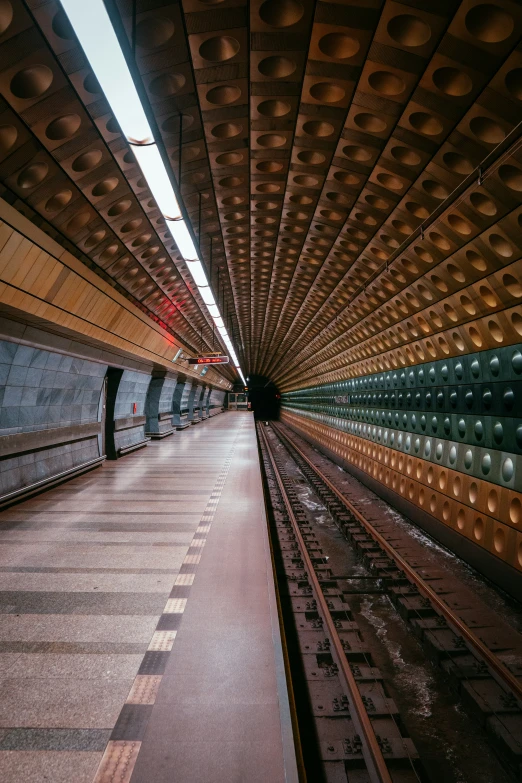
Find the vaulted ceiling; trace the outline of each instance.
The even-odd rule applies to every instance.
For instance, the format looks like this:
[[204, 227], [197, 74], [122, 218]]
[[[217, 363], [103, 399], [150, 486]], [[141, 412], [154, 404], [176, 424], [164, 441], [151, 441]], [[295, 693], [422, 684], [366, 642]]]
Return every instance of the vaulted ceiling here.
[[[522, 6], [508, 0], [492, 3], [475, 0], [341, 0], [189, 0], [166, 4], [158, 0], [106, 1], [116, 27], [125, 31], [135, 59], [135, 78], [140, 82], [189, 214], [206, 268], [244, 371], [270, 377], [286, 390], [493, 346], [496, 333], [520, 335], [521, 323], [505, 315], [522, 293], [519, 271], [522, 185], [518, 124], [522, 118]], [[23, 210], [195, 350], [213, 345], [211, 320], [58, 2], [0, 0], [0, 194]]]

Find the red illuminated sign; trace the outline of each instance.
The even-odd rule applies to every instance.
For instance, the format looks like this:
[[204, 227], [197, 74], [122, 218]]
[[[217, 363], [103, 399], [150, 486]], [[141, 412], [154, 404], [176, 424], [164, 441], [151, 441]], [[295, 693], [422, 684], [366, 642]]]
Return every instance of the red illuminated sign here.
[[229, 356], [200, 356], [202, 357], [189, 358], [188, 363], [191, 365], [222, 364], [229, 364]]

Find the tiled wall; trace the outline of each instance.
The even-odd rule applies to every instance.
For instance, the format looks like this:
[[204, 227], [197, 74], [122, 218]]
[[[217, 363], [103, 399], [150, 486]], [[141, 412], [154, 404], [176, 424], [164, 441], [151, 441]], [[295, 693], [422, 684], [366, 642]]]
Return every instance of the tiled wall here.
[[[177, 374], [170, 377], [153, 377], [149, 387], [146, 405], [146, 413], [147, 419], [146, 428], [146, 432], [151, 433], [160, 433], [172, 429], [173, 398], [177, 383]], [[161, 416], [161, 414], [171, 414], [168, 418]]]
[[[0, 437], [82, 424], [97, 422], [100, 395], [106, 370], [106, 365], [6, 341], [0, 341]], [[91, 437], [85, 439], [19, 454], [0, 459], [0, 496], [78, 466], [99, 456], [98, 438]]]
[[511, 346], [361, 377], [283, 394], [283, 419], [324, 448], [371, 476], [399, 497], [403, 497], [474, 544], [517, 570], [522, 570], [522, 533], [518, 532], [522, 519], [522, 343]]
[[[124, 370], [120, 381], [116, 398], [114, 415], [115, 421], [132, 417], [140, 418], [145, 416], [145, 409], [148, 390], [152, 375], [132, 370]], [[145, 439], [145, 423], [141, 423], [137, 426], [121, 430], [115, 430], [115, 442], [116, 450], [129, 447]], [[136, 411], [133, 410], [136, 403]]]

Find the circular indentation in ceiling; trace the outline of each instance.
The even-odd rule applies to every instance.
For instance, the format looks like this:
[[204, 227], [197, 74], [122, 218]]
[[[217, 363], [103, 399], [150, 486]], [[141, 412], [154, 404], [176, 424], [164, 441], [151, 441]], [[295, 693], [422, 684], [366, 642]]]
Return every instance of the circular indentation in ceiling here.
[[458, 233], [466, 236], [471, 234], [472, 229], [469, 223], [459, 216], [451, 213], [448, 217], [448, 222], [451, 228]]
[[139, 218], [136, 218], [129, 221], [122, 225], [120, 229], [121, 233], [129, 233], [138, 229], [142, 225], [143, 221]]
[[262, 4], [259, 11], [259, 16], [264, 23], [275, 28], [285, 28], [296, 24], [302, 17], [304, 13], [303, 5], [297, 0], [266, 0]]
[[347, 206], [351, 204], [351, 202], [349, 198], [343, 194], [338, 192], [329, 192], [326, 194], [326, 198], [333, 203], [345, 205]]
[[487, 263], [477, 252], [469, 249], [466, 253], [466, 257], [469, 262], [473, 267], [479, 271], [486, 271], [487, 267]]
[[276, 161], [260, 161], [256, 166], [257, 170], [266, 173], [274, 173], [283, 170], [283, 164]]
[[485, 195], [480, 193], [473, 193], [470, 197], [470, 201], [473, 207], [480, 213], [489, 217], [494, 216], [497, 212], [497, 207], [495, 203]]
[[17, 179], [17, 186], [23, 189], [30, 189], [35, 187], [43, 181], [47, 175], [48, 171], [48, 165], [44, 162], [38, 162], [29, 165], [20, 172]]
[[263, 193], [272, 193], [279, 192], [281, 188], [281, 185], [269, 183], [262, 183], [256, 186], [256, 191]]
[[270, 149], [284, 146], [286, 142], [286, 138], [278, 134], [263, 134], [257, 138], [257, 142], [259, 146]]
[[263, 210], [271, 210], [275, 209], [279, 206], [276, 202], [266, 201], [259, 201], [255, 203], [256, 209]]
[[[63, 8], [60, 8], [54, 16], [52, 20], [52, 29], [55, 34], [56, 35], [64, 40], [72, 40], [75, 34], [71, 24]], [[0, 33], [4, 32], [1, 21], [0, 22]], [[0, 9], [4, 5], [3, 1], [0, 5]], [[6, 5], [10, 5], [10, 3], [6, 3]], [[0, 19], [1, 17], [1, 9], [0, 11]]]
[[447, 95], [454, 97], [461, 97], [466, 95], [473, 89], [473, 83], [468, 74], [453, 67], [441, 67], [434, 71], [432, 78], [435, 85], [440, 91]]
[[65, 207], [71, 200], [73, 195], [72, 191], [68, 189], [65, 189], [55, 194], [49, 198], [45, 205], [45, 210], [48, 212], [55, 212]]
[[357, 186], [360, 182], [360, 177], [354, 174], [342, 171], [338, 171], [334, 173], [334, 179], [342, 184], [349, 186]]
[[213, 127], [211, 131], [212, 135], [217, 138], [222, 139], [227, 139], [232, 138], [239, 135], [242, 131], [242, 125], [235, 123], [229, 122], [221, 123]]
[[372, 153], [367, 149], [363, 147], [352, 145], [350, 145], [343, 148], [343, 154], [351, 160], [358, 162], [366, 162], [372, 159]]
[[243, 161], [243, 154], [235, 152], [230, 152], [228, 153], [222, 153], [216, 157], [216, 162], [219, 165], [237, 165]]
[[118, 244], [112, 244], [107, 247], [100, 255], [100, 261], [103, 263], [108, 261], [115, 256], [118, 250]]
[[80, 212], [72, 218], [67, 225], [66, 230], [71, 233], [75, 233], [86, 226], [91, 220], [91, 214], [88, 212]]
[[124, 199], [118, 202], [117, 202], [110, 207], [108, 211], [108, 217], [114, 217], [122, 214], [129, 210], [133, 203], [128, 199]]
[[136, 237], [132, 242], [132, 247], [138, 247], [144, 244], [150, 240], [151, 238], [151, 234], [149, 233], [143, 233]]
[[391, 153], [392, 157], [400, 163], [404, 165], [413, 166], [420, 165], [421, 160], [420, 156], [413, 150], [400, 146], [396, 146], [391, 149]]
[[228, 196], [230, 197], [223, 198], [222, 201], [223, 205], [228, 206], [236, 206], [245, 202], [245, 198], [242, 196]]
[[207, 101], [212, 104], [221, 106], [230, 104], [239, 99], [241, 95], [241, 89], [235, 85], [219, 85], [221, 86], [214, 87], [208, 90], [206, 97]]
[[406, 86], [402, 79], [391, 72], [379, 70], [370, 74], [368, 78], [368, 83], [373, 90], [383, 95], [390, 96], [396, 96], [401, 94], [405, 90]]
[[[184, 148], [182, 152], [182, 157], [183, 161], [189, 162], [193, 161], [197, 159], [201, 152], [200, 147], [196, 146], [190, 146]], [[178, 152], [174, 152], [173, 159], [178, 160]]]
[[320, 138], [331, 136], [334, 132], [334, 128], [329, 122], [315, 120], [311, 120], [303, 123], [303, 131], [308, 135], [313, 137]]
[[239, 220], [247, 216], [243, 213], [239, 212], [231, 212], [233, 213], [228, 213], [224, 215], [224, 219], [228, 221], [233, 220]]
[[83, 86], [86, 91], [92, 94], [96, 94], [101, 92], [101, 88], [97, 79], [93, 72], [87, 74], [83, 82]]
[[499, 255], [506, 258], [510, 258], [513, 254], [513, 249], [509, 243], [501, 235], [493, 233], [489, 237], [489, 242], [494, 251]]
[[422, 181], [422, 187], [425, 192], [429, 195], [435, 198], [440, 200], [444, 199], [448, 196], [448, 192], [445, 186], [433, 180], [428, 180]]
[[428, 24], [418, 17], [411, 14], [401, 14], [392, 18], [388, 23], [387, 30], [390, 37], [402, 46], [415, 47], [421, 46], [427, 43], [431, 37], [431, 30]]
[[316, 100], [322, 103], [336, 103], [344, 99], [346, 93], [344, 89], [335, 83], [329, 82], [320, 82], [311, 86], [309, 91], [311, 96]]
[[201, 44], [199, 48], [199, 53], [203, 59], [213, 62], [224, 62], [234, 57], [239, 51], [240, 45], [236, 38], [224, 35], [222, 36], [215, 36], [208, 39]]
[[407, 202], [405, 206], [407, 211], [411, 214], [420, 219], [425, 219], [429, 217], [429, 211], [423, 206], [417, 203], [409, 201], [411, 202]]
[[393, 220], [392, 223], [393, 228], [402, 234], [407, 235], [411, 234], [413, 230], [410, 226], [403, 221], [399, 220]]
[[150, 92], [155, 96], [162, 98], [166, 98], [177, 94], [186, 84], [186, 77], [181, 73], [173, 72], [160, 75], [151, 81], [149, 87]]
[[159, 16], [150, 16], [137, 23], [136, 27], [136, 42], [141, 48], [152, 49], [165, 45], [173, 36], [175, 31], [175, 26], [172, 20], [168, 18]]
[[430, 136], [439, 135], [443, 130], [443, 124], [435, 117], [425, 112], [413, 112], [409, 118], [409, 122], [414, 129], [420, 133]]
[[24, 68], [14, 75], [10, 83], [10, 89], [13, 95], [21, 99], [31, 99], [39, 97], [47, 91], [53, 82], [53, 73], [51, 69], [45, 65], [37, 64]]
[[89, 248], [93, 247], [101, 242], [105, 238], [106, 232], [105, 230], [100, 230], [95, 232], [88, 237], [85, 241], [85, 247]]
[[522, 170], [512, 165], [504, 165], [499, 168], [499, 177], [506, 186], [515, 191], [522, 191]]
[[360, 50], [360, 42], [344, 33], [328, 33], [321, 38], [318, 45], [321, 52], [328, 57], [339, 60], [345, 60], [354, 56]]
[[102, 151], [95, 149], [80, 155], [73, 161], [72, 166], [73, 171], [78, 172], [83, 172], [91, 169], [100, 163], [102, 156]]
[[314, 177], [306, 175], [294, 175], [294, 182], [299, 185], [306, 187], [313, 187], [319, 185], [319, 180]]
[[375, 208], [381, 210], [386, 210], [389, 206], [389, 202], [379, 197], [372, 194], [366, 194], [365, 199], [366, 203]]
[[278, 79], [286, 78], [293, 74], [296, 69], [296, 63], [288, 57], [278, 56], [269, 56], [260, 61], [258, 68], [261, 74], [269, 78]]
[[313, 199], [311, 197], [304, 195], [290, 195], [289, 198], [290, 201], [295, 204], [306, 205], [313, 203]]
[[291, 106], [288, 102], [280, 100], [267, 100], [262, 102], [258, 106], [258, 112], [264, 116], [276, 118], [282, 117], [289, 113], [291, 109]]
[[319, 152], [314, 151], [310, 150], [305, 150], [298, 153], [297, 156], [298, 160], [308, 165], [320, 165], [325, 162], [325, 155]]
[[386, 129], [387, 123], [381, 118], [373, 114], [364, 112], [355, 115], [354, 122], [358, 127], [367, 132], [374, 133], [381, 133]]
[[462, 175], [467, 175], [471, 173], [474, 167], [469, 160], [459, 153], [449, 151], [443, 155], [443, 162], [448, 169]]
[[501, 126], [488, 117], [482, 116], [478, 116], [471, 119], [470, 124], [470, 130], [479, 140], [489, 144], [498, 144], [504, 140], [506, 134], [505, 133]]
[[507, 73], [505, 79], [505, 83], [506, 87], [510, 94], [518, 100], [522, 100], [522, 68], [515, 68]]
[[48, 125], [45, 131], [45, 135], [51, 140], [63, 140], [71, 137], [79, 130], [81, 123], [81, 117], [77, 114], [68, 114], [57, 118]]
[[220, 180], [218, 184], [222, 187], [230, 188], [231, 187], [237, 187], [244, 183], [244, 179], [241, 177], [229, 176], [231, 177], [225, 177]]
[[[163, 121], [161, 128], [163, 132], [173, 134], [178, 134], [180, 125], [179, 120], [179, 114], [175, 114]], [[182, 117], [182, 127], [184, 130], [192, 126], [194, 122], [194, 116], [189, 114], [184, 114]]]
[[110, 117], [107, 121], [105, 126], [107, 131], [110, 133], [119, 133], [119, 126], [117, 121], [114, 117]]
[[465, 18], [465, 25], [469, 33], [476, 38], [485, 43], [499, 43], [507, 39], [512, 34], [514, 27], [514, 21], [511, 15], [501, 8], [492, 4], [487, 3], [474, 6], [467, 14]]
[[117, 177], [110, 177], [101, 181], [94, 186], [92, 190], [92, 195], [96, 197], [102, 196], [106, 195], [114, 190], [118, 185], [119, 181]]
[[391, 190], [398, 191], [403, 188], [403, 184], [401, 180], [394, 176], [386, 173], [382, 172], [377, 175], [377, 181], [386, 188]]
[[4, 125], [0, 125], [0, 154], [6, 154], [14, 145], [18, 137], [18, 132], [15, 126], [6, 124]]

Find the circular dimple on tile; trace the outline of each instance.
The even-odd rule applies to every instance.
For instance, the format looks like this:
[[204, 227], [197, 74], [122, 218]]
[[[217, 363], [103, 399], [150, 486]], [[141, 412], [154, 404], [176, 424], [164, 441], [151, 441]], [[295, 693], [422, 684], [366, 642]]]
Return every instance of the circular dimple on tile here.
[[117, 202], [110, 207], [108, 211], [108, 217], [115, 217], [120, 215], [124, 213], [130, 209], [133, 203], [128, 199], [124, 199], [118, 202]]
[[[72, 40], [75, 36], [72, 26], [63, 8], [60, 8], [54, 16], [51, 24], [53, 32], [60, 38], [64, 40]], [[0, 22], [0, 33], [4, 32], [1, 21]], [[3, 1], [0, 5], [0, 10], [4, 4]], [[0, 20], [1, 18], [1, 9], [0, 11]]]
[[237, 206], [245, 202], [245, 197], [241, 196], [230, 196], [222, 199], [222, 204], [226, 206]]
[[367, 194], [365, 197], [365, 202], [371, 206], [377, 209], [382, 210], [386, 210], [390, 206], [388, 202], [380, 197], [372, 194]]
[[138, 247], [147, 242], [151, 239], [151, 234], [147, 232], [140, 235], [135, 238], [132, 242], [132, 247]]
[[401, 180], [394, 176], [386, 173], [382, 172], [377, 175], [377, 181], [386, 188], [394, 191], [398, 191], [403, 189], [403, 184]]
[[471, 173], [474, 167], [469, 160], [459, 153], [448, 151], [443, 156], [443, 162], [448, 169], [462, 175], [467, 175]]
[[83, 81], [83, 87], [88, 93], [93, 94], [97, 94], [101, 92], [101, 88], [97, 79], [94, 73], [90, 71], [85, 77]]
[[212, 135], [216, 138], [223, 139], [227, 139], [232, 138], [239, 135], [242, 131], [242, 125], [235, 123], [229, 122], [225, 122], [217, 125], [213, 127], [211, 131]]
[[308, 205], [314, 202], [311, 197], [304, 195], [289, 195], [289, 199], [292, 203], [302, 205]]
[[106, 234], [106, 230], [100, 230], [93, 233], [86, 239], [84, 244], [86, 248], [91, 248], [95, 246], [101, 242], [105, 238]]
[[497, 206], [494, 201], [493, 201], [485, 195], [481, 193], [472, 193], [470, 197], [470, 201], [473, 207], [480, 213], [486, 216], [491, 217], [497, 213]]
[[324, 154], [315, 151], [309, 150], [305, 150], [298, 153], [297, 156], [298, 160], [308, 165], [320, 165], [325, 162], [326, 159]]
[[360, 42], [344, 33], [328, 33], [321, 38], [318, 45], [321, 52], [328, 57], [339, 60], [345, 60], [354, 56], [360, 50]]
[[470, 224], [458, 215], [454, 214], [450, 214], [448, 217], [448, 222], [451, 228], [458, 233], [464, 236], [471, 234], [472, 228]]
[[67, 232], [71, 233], [75, 233], [82, 229], [91, 221], [91, 214], [88, 212], [80, 212], [73, 217], [69, 222], [66, 227]]
[[326, 195], [326, 199], [334, 203], [349, 206], [351, 203], [350, 199], [342, 193], [334, 192], [328, 192]]
[[505, 258], [510, 258], [513, 254], [513, 249], [511, 245], [499, 234], [494, 233], [489, 236], [488, 240], [493, 250], [499, 255]]
[[366, 148], [358, 146], [352, 145], [348, 145], [342, 149], [344, 155], [349, 159], [354, 161], [363, 163], [371, 160], [372, 155]]
[[518, 100], [522, 100], [522, 68], [515, 68], [507, 73], [505, 80], [505, 84], [508, 91], [512, 96]]
[[357, 186], [360, 182], [360, 178], [357, 174], [350, 173], [343, 171], [338, 171], [334, 173], [334, 179], [338, 182], [344, 185], [351, 186]]
[[73, 193], [70, 189], [65, 189], [60, 191], [49, 198], [45, 205], [45, 210], [48, 212], [55, 212], [63, 208], [71, 201]]
[[446, 187], [440, 183], [436, 182], [437, 181], [427, 179], [422, 182], [422, 187], [425, 192], [429, 195], [436, 199], [441, 200], [445, 199], [449, 195]]
[[174, 36], [175, 30], [175, 26], [172, 20], [168, 18], [159, 16], [150, 16], [137, 23], [136, 27], [136, 42], [140, 47], [148, 49], [154, 49], [164, 45]]
[[[196, 146], [189, 146], [187, 147], [183, 147], [182, 154], [182, 158], [184, 162], [190, 162], [195, 160], [201, 155], [201, 151], [200, 147]], [[178, 160], [178, 152], [174, 152], [173, 159]]]
[[155, 96], [161, 98], [167, 98], [177, 94], [186, 84], [186, 77], [181, 73], [173, 72], [171, 73], [163, 74], [152, 80], [149, 86], [150, 92]]
[[71, 137], [79, 130], [81, 123], [81, 117], [77, 114], [68, 114], [57, 118], [51, 122], [50, 122], [45, 131], [47, 138], [51, 140], [63, 140]]
[[402, 234], [407, 236], [411, 234], [413, 230], [412, 227], [407, 224], [403, 221], [397, 219], [392, 221], [392, 225], [395, 230]]
[[215, 36], [208, 39], [201, 44], [199, 48], [199, 53], [203, 59], [212, 62], [224, 62], [234, 57], [239, 51], [240, 45], [237, 39], [231, 36], [222, 35], [224, 36]]
[[256, 191], [263, 193], [275, 193], [280, 191], [282, 185], [270, 183], [262, 183], [256, 186]]
[[346, 94], [345, 90], [340, 86], [331, 82], [320, 82], [310, 86], [310, 94], [314, 99], [323, 103], [337, 103], [344, 99]]
[[502, 280], [503, 284], [506, 289], [510, 295], [516, 298], [522, 298], [522, 286], [518, 280], [514, 276], [509, 274], [504, 274]]
[[300, 21], [304, 13], [303, 5], [297, 0], [266, 0], [262, 4], [259, 11], [259, 16], [264, 23], [275, 28], [285, 28], [293, 25]]
[[[165, 133], [175, 134], [179, 133], [179, 114], [175, 114], [163, 121], [161, 128]], [[184, 114], [182, 117], [182, 126], [183, 130], [190, 128], [194, 122], [194, 117], [189, 114]]]
[[110, 177], [101, 181], [94, 186], [92, 190], [92, 195], [96, 197], [102, 196], [106, 195], [114, 190], [118, 185], [119, 181], [117, 177]]
[[486, 271], [487, 267], [487, 263], [477, 252], [469, 249], [466, 253], [466, 257], [468, 261], [473, 267], [479, 271]]
[[47, 175], [48, 171], [48, 165], [44, 162], [38, 162], [29, 165], [20, 172], [17, 179], [17, 186], [23, 189], [30, 189], [35, 187], [43, 181]]
[[112, 259], [116, 254], [118, 250], [118, 244], [113, 244], [106, 247], [100, 256], [100, 262], [105, 263]]
[[18, 137], [18, 131], [15, 126], [6, 124], [0, 126], [0, 154], [6, 154], [15, 144]]
[[276, 161], [259, 161], [256, 166], [257, 170], [266, 173], [274, 173], [283, 170], [283, 164]]
[[241, 89], [235, 85], [219, 85], [221, 86], [214, 87], [208, 90], [206, 94], [206, 100], [211, 104], [222, 106], [230, 104], [239, 99], [241, 95]]
[[447, 95], [454, 97], [461, 97], [466, 95], [473, 89], [473, 82], [467, 73], [452, 67], [441, 67], [434, 71], [432, 78], [435, 85], [440, 91]]
[[332, 135], [334, 131], [334, 126], [327, 122], [315, 120], [311, 120], [303, 123], [303, 131], [308, 135], [317, 138], [324, 138]]
[[499, 168], [499, 177], [506, 186], [513, 190], [518, 192], [522, 191], [522, 170], [512, 165], [504, 165]]
[[263, 134], [257, 138], [257, 144], [262, 147], [267, 149], [271, 149], [280, 147], [284, 146], [286, 142], [286, 138], [284, 136], [277, 134]]
[[216, 157], [216, 163], [219, 165], [236, 165], [241, 163], [244, 157], [242, 153], [234, 152], [230, 152], [228, 153], [223, 153], [217, 156]]
[[268, 78], [279, 79], [286, 78], [292, 75], [296, 69], [296, 62], [287, 57], [279, 56], [276, 55], [267, 57], [260, 61], [258, 68], [261, 74]]
[[415, 202], [408, 201], [405, 206], [406, 210], [416, 217], [423, 220], [429, 217], [429, 211], [423, 206]]
[[15, 96], [21, 99], [31, 99], [39, 97], [45, 93], [51, 85], [54, 77], [51, 69], [45, 65], [37, 64], [22, 69], [11, 78], [10, 87], [11, 93]]
[[420, 156], [413, 150], [400, 146], [396, 146], [391, 149], [391, 154], [393, 158], [403, 165], [414, 166], [418, 165], [421, 161]]
[[512, 34], [514, 27], [514, 21], [511, 15], [501, 8], [492, 4], [486, 3], [474, 6], [466, 15], [465, 20], [466, 28], [470, 34], [482, 42], [492, 44], [499, 43], [507, 39]]
[[431, 29], [428, 24], [418, 17], [411, 14], [401, 14], [392, 18], [388, 23], [387, 30], [390, 37], [402, 46], [413, 47], [421, 46], [427, 43], [431, 37]]
[[224, 215], [224, 219], [228, 221], [232, 221], [239, 220], [247, 216], [243, 213], [239, 212], [231, 212], [233, 213], [228, 213]]
[[227, 188], [236, 187], [240, 186], [244, 183], [244, 179], [242, 177], [230, 176], [223, 178], [218, 182], [219, 186]]
[[291, 105], [288, 102], [280, 100], [267, 100], [260, 103], [257, 108], [260, 114], [267, 117], [277, 118], [282, 117], [289, 113], [291, 109]]
[[429, 238], [432, 243], [442, 251], [449, 251], [451, 248], [449, 241], [443, 236], [437, 232], [429, 232]]
[[503, 141], [506, 135], [502, 127], [488, 117], [482, 116], [478, 116], [471, 119], [470, 124], [470, 130], [479, 140], [489, 144], [498, 144]]
[[418, 132], [428, 136], [433, 136], [441, 134], [443, 130], [443, 126], [439, 119], [425, 112], [414, 112], [409, 116], [409, 121], [412, 127]]
[[405, 90], [406, 86], [403, 80], [391, 72], [385, 71], [375, 71], [369, 75], [368, 82], [371, 88], [382, 95], [391, 96], [396, 96], [401, 94]]
[[354, 123], [364, 131], [372, 133], [381, 133], [386, 129], [387, 123], [381, 118], [375, 115], [365, 112], [357, 114], [354, 118]]
[[295, 175], [294, 180], [295, 184], [306, 187], [313, 187], [318, 185], [320, 181], [316, 178], [308, 175]]
[[139, 218], [135, 218], [126, 222], [126, 223], [121, 226], [120, 231], [122, 233], [129, 233], [138, 229], [142, 224], [143, 220]]
[[90, 170], [100, 163], [102, 156], [102, 152], [95, 149], [80, 155], [73, 161], [72, 166], [73, 171], [78, 172], [82, 172]]

